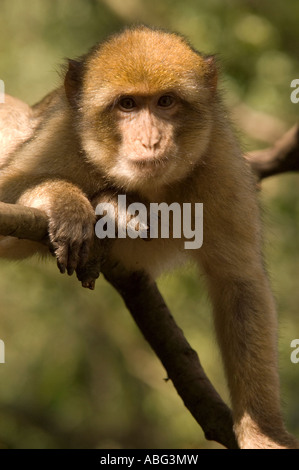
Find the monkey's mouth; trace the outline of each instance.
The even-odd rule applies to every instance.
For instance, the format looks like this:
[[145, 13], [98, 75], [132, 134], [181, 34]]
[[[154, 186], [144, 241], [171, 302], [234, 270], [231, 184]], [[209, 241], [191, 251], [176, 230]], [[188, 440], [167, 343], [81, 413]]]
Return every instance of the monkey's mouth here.
[[167, 156], [163, 156], [165, 157], [146, 157], [148, 158], [140, 157], [130, 157], [129, 160], [130, 164], [134, 165], [134, 167], [139, 169], [142, 170], [151, 169], [151, 170], [164, 168], [165, 167], [169, 164], [169, 160]]

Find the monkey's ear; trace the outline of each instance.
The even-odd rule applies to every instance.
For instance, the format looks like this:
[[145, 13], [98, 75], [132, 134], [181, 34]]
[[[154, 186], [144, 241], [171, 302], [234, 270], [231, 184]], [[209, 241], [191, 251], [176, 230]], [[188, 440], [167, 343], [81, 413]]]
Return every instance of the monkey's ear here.
[[64, 83], [65, 92], [68, 100], [71, 105], [74, 106], [76, 105], [78, 101], [81, 79], [82, 63], [74, 60], [68, 59], [68, 68], [65, 76]]
[[207, 68], [207, 70], [205, 74], [206, 83], [207, 85], [212, 91], [216, 90], [218, 81], [218, 69], [215, 56], [210, 55], [212, 56], [206, 56], [205, 59], [204, 58]]

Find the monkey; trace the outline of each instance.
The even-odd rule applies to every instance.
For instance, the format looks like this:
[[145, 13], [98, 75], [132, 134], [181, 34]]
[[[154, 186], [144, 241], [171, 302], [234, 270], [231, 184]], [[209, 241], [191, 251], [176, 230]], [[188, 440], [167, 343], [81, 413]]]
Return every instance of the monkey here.
[[[184, 250], [184, 237], [164, 239], [160, 236], [147, 243], [140, 239], [118, 238], [113, 242], [109, 256], [121, 262], [128, 270], [145, 272], [154, 279], [175, 264], [192, 260], [205, 275], [207, 287], [212, 302], [214, 321], [231, 397], [235, 434], [240, 448], [298, 448], [297, 440], [286, 431], [281, 412], [277, 355], [277, 312], [263, 258], [260, 213], [253, 175], [241, 152], [240, 146], [228, 118], [218, 85], [219, 68], [215, 57], [197, 52], [185, 38], [178, 34], [141, 25], [124, 30], [111, 36], [77, 60], [69, 60], [62, 85], [29, 111], [37, 122], [30, 136], [19, 144], [1, 164], [0, 177], [0, 201], [43, 209], [49, 217], [49, 234], [60, 271], [70, 274], [86, 264], [91, 246], [94, 241], [95, 207], [104, 192], [110, 190], [114, 194], [134, 195], [136, 201], [155, 203], [180, 204], [202, 202], [204, 209], [204, 241], [200, 249]], [[37, 243], [24, 246], [24, 241], [4, 238], [0, 242], [0, 257], [25, 257], [46, 249]]]

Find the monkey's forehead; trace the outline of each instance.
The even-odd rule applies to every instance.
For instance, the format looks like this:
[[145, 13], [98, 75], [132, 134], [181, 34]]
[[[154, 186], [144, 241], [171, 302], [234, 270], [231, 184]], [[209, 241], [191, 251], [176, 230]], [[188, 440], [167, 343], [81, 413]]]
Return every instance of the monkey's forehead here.
[[200, 80], [208, 73], [209, 65], [205, 58], [192, 49], [183, 38], [175, 34], [157, 30], [152, 30], [146, 27], [141, 27], [131, 30], [127, 30], [102, 44], [99, 48], [95, 49], [87, 61], [85, 71], [87, 89], [89, 81], [93, 86], [97, 83], [105, 87], [111, 82], [114, 87], [135, 86], [147, 86], [153, 93], [157, 90], [173, 88], [189, 81]]

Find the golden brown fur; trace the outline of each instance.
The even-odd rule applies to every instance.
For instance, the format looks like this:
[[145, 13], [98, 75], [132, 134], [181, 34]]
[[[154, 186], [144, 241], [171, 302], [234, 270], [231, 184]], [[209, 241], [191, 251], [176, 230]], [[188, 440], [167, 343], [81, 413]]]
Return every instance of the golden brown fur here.
[[[180, 35], [139, 27], [114, 36], [95, 48], [78, 62], [71, 61], [65, 79], [65, 86], [58, 89], [32, 110], [38, 122], [33, 138], [19, 146], [2, 165], [0, 180], [0, 200], [38, 207], [47, 211], [50, 218], [50, 234], [61, 270], [71, 272], [86, 260], [89, 246], [93, 237], [94, 215], [92, 203], [101, 191], [111, 187], [116, 194], [137, 194], [137, 200], [155, 202], [204, 203], [204, 244], [199, 250], [184, 250], [184, 239], [154, 239], [149, 244], [139, 239], [118, 239], [113, 245], [111, 256], [121, 260], [129, 269], [144, 269], [154, 277], [175, 263], [193, 259], [205, 273], [213, 304], [216, 329], [231, 392], [236, 434], [242, 448], [265, 448], [296, 447], [296, 441], [285, 430], [280, 410], [279, 382], [277, 368], [276, 323], [275, 307], [262, 261], [259, 212], [253, 179], [229, 125], [217, 91], [217, 71], [213, 58], [197, 54]], [[0, 256], [13, 256], [15, 247], [12, 242], [10, 254], [4, 240], [0, 245]], [[33, 251], [24, 246], [24, 256]]]
[[0, 124], [1, 122], [0, 131], [1, 155], [1, 162], [3, 162], [5, 157], [10, 153], [22, 142], [27, 139], [33, 132], [36, 123], [33, 117], [32, 109], [25, 103], [15, 98], [5, 94], [5, 99], [4, 103], [0, 103]]

